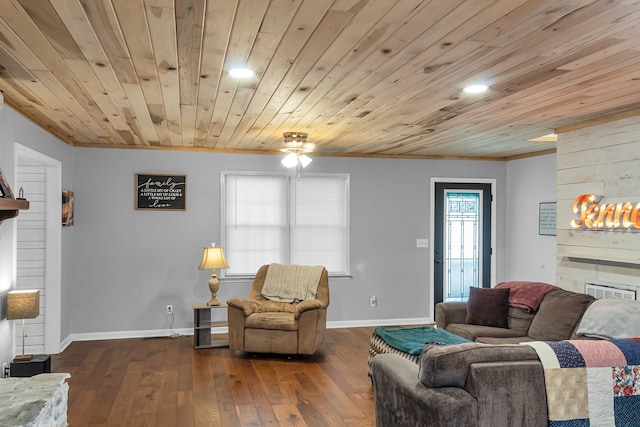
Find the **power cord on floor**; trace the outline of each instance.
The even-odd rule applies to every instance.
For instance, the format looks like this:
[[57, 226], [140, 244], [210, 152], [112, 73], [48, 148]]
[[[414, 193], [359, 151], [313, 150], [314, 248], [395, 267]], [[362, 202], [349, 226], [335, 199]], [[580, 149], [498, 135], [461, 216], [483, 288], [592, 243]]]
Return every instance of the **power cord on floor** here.
[[172, 311], [169, 315], [171, 316], [170, 331], [171, 332], [169, 336], [171, 338], [177, 338], [181, 336], [181, 335], [173, 330], [173, 326], [175, 319], [174, 313]]

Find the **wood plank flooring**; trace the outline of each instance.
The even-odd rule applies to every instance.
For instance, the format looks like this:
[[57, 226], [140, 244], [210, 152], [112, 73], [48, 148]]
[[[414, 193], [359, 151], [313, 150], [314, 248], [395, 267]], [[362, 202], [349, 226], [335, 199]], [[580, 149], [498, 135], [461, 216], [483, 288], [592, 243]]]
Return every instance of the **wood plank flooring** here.
[[367, 374], [367, 358], [370, 338], [374, 327], [360, 328], [328, 329], [325, 342], [314, 356], [292, 357], [269, 355], [236, 354], [227, 348], [193, 349], [193, 336], [184, 336], [174, 339], [132, 339], [74, 342], [61, 354], [52, 356], [52, 372], [70, 372], [68, 420], [70, 426], [362, 426], [374, 426], [373, 390]]

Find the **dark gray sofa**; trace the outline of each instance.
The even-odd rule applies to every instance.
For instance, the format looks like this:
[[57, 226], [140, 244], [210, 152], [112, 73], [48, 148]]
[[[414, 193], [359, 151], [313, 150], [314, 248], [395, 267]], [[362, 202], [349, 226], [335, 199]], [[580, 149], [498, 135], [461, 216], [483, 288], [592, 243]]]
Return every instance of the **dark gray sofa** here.
[[423, 351], [418, 365], [396, 354], [380, 354], [372, 360], [372, 378], [375, 395], [376, 423], [378, 427], [426, 426], [443, 427], [463, 427], [474, 426], [491, 427], [504, 426], [539, 427], [548, 425], [543, 369], [532, 347], [520, 345], [496, 345], [477, 343], [469, 343], [448, 346], [428, 345]]
[[563, 290], [554, 290], [545, 295], [537, 311], [532, 313], [520, 308], [508, 307], [508, 328], [502, 328], [469, 324], [465, 323], [467, 312], [467, 303], [443, 303], [437, 304], [435, 318], [437, 327], [473, 341], [494, 344], [513, 344], [528, 341], [558, 341], [566, 339], [580, 339], [576, 332], [585, 311], [595, 299], [590, 295]]
[[436, 323], [438, 327], [476, 342], [449, 346], [427, 345], [423, 350], [417, 365], [397, 354], [381, 354], [372, 359], [371, 372], [374, 389], [377, 427], [395, 426], [519, 426], [528, 427], [548, 425], [545, 385], [543, 369], [534, 349], [517, 343], [528, 341], [555, 341], [578, 338], [576, 331], [586, 309], [595, 300], [590, 296], [564, 290], [554, 290], [544, 296], [537, 312], [531, 313], [518, 308], [508, 307], [508, 328], [466, 324], [466, 303], [443, 303], [436, 306]]

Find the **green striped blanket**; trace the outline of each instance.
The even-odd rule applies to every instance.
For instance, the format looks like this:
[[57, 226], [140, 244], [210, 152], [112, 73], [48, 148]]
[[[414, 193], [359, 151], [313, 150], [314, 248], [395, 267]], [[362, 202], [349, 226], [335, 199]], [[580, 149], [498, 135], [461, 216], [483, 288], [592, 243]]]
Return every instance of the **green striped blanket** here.
[[421, 326], [423, 327], [400, 328], [391, 328], [377, 327], [373, 332], [382, 338], [387, 344], [396, 349], [415, 356], [419, 355], [426, 344], [432, 343], [441, 344], [457, 344], [470, 342], [470, 341], [444, 330], [430, 326]]

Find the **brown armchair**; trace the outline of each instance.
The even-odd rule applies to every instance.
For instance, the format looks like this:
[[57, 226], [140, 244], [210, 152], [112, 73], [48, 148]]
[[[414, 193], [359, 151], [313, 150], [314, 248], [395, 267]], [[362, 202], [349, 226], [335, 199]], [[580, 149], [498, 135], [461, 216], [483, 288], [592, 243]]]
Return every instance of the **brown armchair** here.
[[243, 299], [232, 299], [228, 301], [228, 331], [230, 350], [261, 353], [300, 354], [313, 355], [324, 341], [326, 326], [326, 316], [329, 300], [328, 273], [326, 269], [322, 270], [316, 293], [316, 299], [307, 299], [303, 301], [290, 303], [270, 300], [263, 296], [262, 292], [269, 265], [264, 265], [257, 272], [247, 298]]

